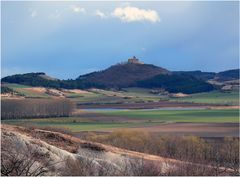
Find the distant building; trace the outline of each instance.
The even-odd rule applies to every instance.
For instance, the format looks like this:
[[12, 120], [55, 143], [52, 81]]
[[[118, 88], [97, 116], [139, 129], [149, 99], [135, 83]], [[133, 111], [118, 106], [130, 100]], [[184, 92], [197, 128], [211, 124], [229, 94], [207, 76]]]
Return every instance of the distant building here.
[[128, 61], [128, 63], [139, 64], [145, 64], [142, 62], [138, 60], [140, 59], [137, 59], [134, 55], [133, 58], [129, 58]]

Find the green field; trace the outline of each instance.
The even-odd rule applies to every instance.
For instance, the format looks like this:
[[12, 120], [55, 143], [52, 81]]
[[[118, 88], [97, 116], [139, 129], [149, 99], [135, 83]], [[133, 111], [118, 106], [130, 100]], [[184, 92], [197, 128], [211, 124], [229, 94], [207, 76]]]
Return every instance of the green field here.
[[110, 103], [139, 102], [153, 102], [151, 101], [157, 102], [163, 100], [176, 101], [181, 102], [204, 103], [208, 104], [227, 105], [239, 105], [239, 93], [238, 91], [228, 92], [223, 92], [217, 91], [202, 93], [194, 94], [190, 94], [189, 96], [181, 98], [172, 98], [166, 95], [156, 94], [152, 94], [149, 89], [135, 88], [128, 88], [123, 91], [109, 91], [103, 90], [96, 92], [92, 92], [89, 94], [82, 94], [80, 95], [72, 94], [69, 98], [76, 102], [83, 103]]
[[[35, 119], [10, 120], [2, 121], [4, 123], [20, 125], [30, 125], [41, 126], [45, 127], [48, 126], [58, 128], [62, 128], [67, 129], [73, 132], [88, 131], [106, 131], [111, 129], [128, 128], [139, 127], [154, 126], [165, 123], [182, 122], [205, 123], [225, 123], [229, 122], [234, 123], [239, 123], [239, 111], [236, 109], [212, 110], [206, 109], [204, 110], [131, 110], [109, 111], [97, 111], [94, 113], [98, 113], [99, 116], [106, 116], [104, 120], [101, 120], [101, 117], [98, 120], [94, 119], [94, 120], [89, 117], [85, 115], [78, 117], [55, 118]], [[126, 119], [120, 119], [124, 117]]]
[[239, 110], [237, 109], [225, 109], [219, 110], [206, 109], [202, 110], [131, 110], [109, 111], [95, 111], [104, 115], [107, 116], [125, 117], [143, 119], [155, 121], [161, 121], [182, 122], [217, 122], [215, 123], [224, 122], [238, 122], [239, 120]]
[[80, 94], [70, 93], [72, 94], [67, 94], [67, 98], [68, 98], [77, 103], [84, 104], [100, 104], [98, 103], [105, 104], [118, 103], [133, 102], [131, 103], [140, 102], [159, 101], [160, 99], [160, 97], [156, 95], [150, 93], [149, 94], [147, 89], [140, 89], [140, 88], [134, 91], [131, 88], [130, 90], [128, 89], [124, 91], [118, 91], [102, 90], [98, 90], [94, 91], [90, 90], [88, 91], [89, 93]]
[[19, 84], [15, 84], [11, 83], [12, 84], [9, 83], [7, 84], [3, 84], [6, 86], [12, 89], [21, 88], [28, 88], [32, 86], [28, 86]]
[[89, 92], [90, 93], [70, 93], [66, 94], [66, 97], [72, 100], [72, 101], [81, 103], [84, 102], [93, 102], [103, 98], [105, 97], [100, 94], [93, 93]]
[[46, 119], [32, 119], [6, 120], [1, 122], [3, 123], [16, 125], [27, 126], [50, 127], [57, 128], [61, 128], [69, 130], [73, 132], [88, 131], [102, 131], [110, 129], [123, 128], [129, 128], [147, 126], [152, 126], [157, 124], [157, 122], [121, 122], [116, 123], [111, 121], [107, 122], [106, 121], [102, 122], [93, 122], [90, 120], [86, 122], [87, 121], [81, 121], [81, 118], [48, 118]]
[[190, 97], [180, 98], [170, 98], [170, 100], [176, 101], [180, 101], [198, 103], [208, 103], [213, 104], [230, 105], [239, 105], [239, 93], [238, 91], [226, 92], [215, 91], [211, 92], [202, 93], [192, 94], [188, 96]]
[[[58, 118], [32, 119], [13, 120], [1, 121], [4, 123], [25, 125], [46, 126], [68, 129], [73, 132], [88, 131], [102, 131], [123, 128], [154, 126], [165, 123], [183, 122], [202, 123], [239, 123], [239, 109], [197, 109], [193, 110], [189, 109], [190, 110], [100, 110], [90, 111], [97, 116], [93, 119], [85, 114], [74, 117]], [[110, 104], [114, 103], [139, 102], [158, 101], [162, 99], [161, 95], [150, 93], [150, 90], [137, 88], [129, 88], [121, 91], [93, 90], [89, 90], [88, 93], [71, 93], [66, 92], [66, 97], [78, 104], [98, 103], [106, 103]], [[171, 101], [178, 101], [200, 103], [209, 103], [225, 105], [239, 105], [239, 92], [225, 92], [213, 91], [215, 92], [193, 94], [188, 97], [182, 98], [167, 98]], [[37, 98], [46, 97], [50, 96], [44, 93], [40, 94], [26, 90], [27, 86], [16, 84], [7, 84], [7, 86], [23, 94], [27, 97], [33, 97]]]
[[31, 88], [31, 86], [29, 86], [18, 84], [3, 84], [6, 86], [20, 94], [27, 98], [50, 98], [50, 95], [49, 95], [45, 93], [36, 92], [31, 90], [26, 90], [26, 88]]

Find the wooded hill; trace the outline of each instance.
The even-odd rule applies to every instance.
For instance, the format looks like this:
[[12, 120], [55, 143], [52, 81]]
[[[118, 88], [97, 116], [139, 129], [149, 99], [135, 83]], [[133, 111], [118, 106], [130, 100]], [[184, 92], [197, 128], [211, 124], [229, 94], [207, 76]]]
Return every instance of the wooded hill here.
[[102, 89], [118, 89], [130, 87], [157, 88], [161, 88], [173, 93], [179, 92], [186, 93], [193, 93], [210, 91], [214, 89], [212, 85], [206, 82], [206, 81], [210, 79], [227, 80], [239, 79], [239, 69], [231, 70], [226, 71], [218, 73], [211, 72], [191, 71], [184, 71], [172, 72], [160, 67], [148, 64], [123, 63], [114, 65], [104, 70], [83, 75], [80, 76], [76, 79], [64, 80], [54, 79], [41, 72], [39, 73], [35, 73], [19, 74], [2, 78], [0, 82], [15, 83], [32, 86], [38, 86], [54, 88], [77, 89], [99, 88]]

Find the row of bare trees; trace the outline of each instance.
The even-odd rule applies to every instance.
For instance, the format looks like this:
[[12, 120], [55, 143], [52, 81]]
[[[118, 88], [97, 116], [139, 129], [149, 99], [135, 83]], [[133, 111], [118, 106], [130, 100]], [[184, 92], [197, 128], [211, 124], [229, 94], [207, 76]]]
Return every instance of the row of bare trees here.
[[66, 117], [70, 115], [72, 111], [73, 107], [73, 103], [70, 101], [66, 99], [25, 99], [21, 100], [2, 100], [1, 103], [1, 118], [4, 119], [16, 119], [27, 118], [31, 118], [56, 117]]

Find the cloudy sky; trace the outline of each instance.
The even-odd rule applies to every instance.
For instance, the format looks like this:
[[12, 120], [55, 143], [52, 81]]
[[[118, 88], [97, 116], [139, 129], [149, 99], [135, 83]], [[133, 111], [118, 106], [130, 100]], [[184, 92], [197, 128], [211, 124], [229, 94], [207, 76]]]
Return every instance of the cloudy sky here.
[[2, 68], [1, 72], [3, 76], [19, 73], [34, 72], [45, 72], [49, 75], [64, 79], [71, 78], [75, 78], [81, 74], [104, 69], [109, 66], [125, 60], [134, 55], [146, 63], [154, 64], [172, 70], [187, 70], [220, 71], [239, 67], [239, 23], [239, 17], [238, 2], [166, 2], [57, 2], [16, 2], [2, 2], [2, 30]]

